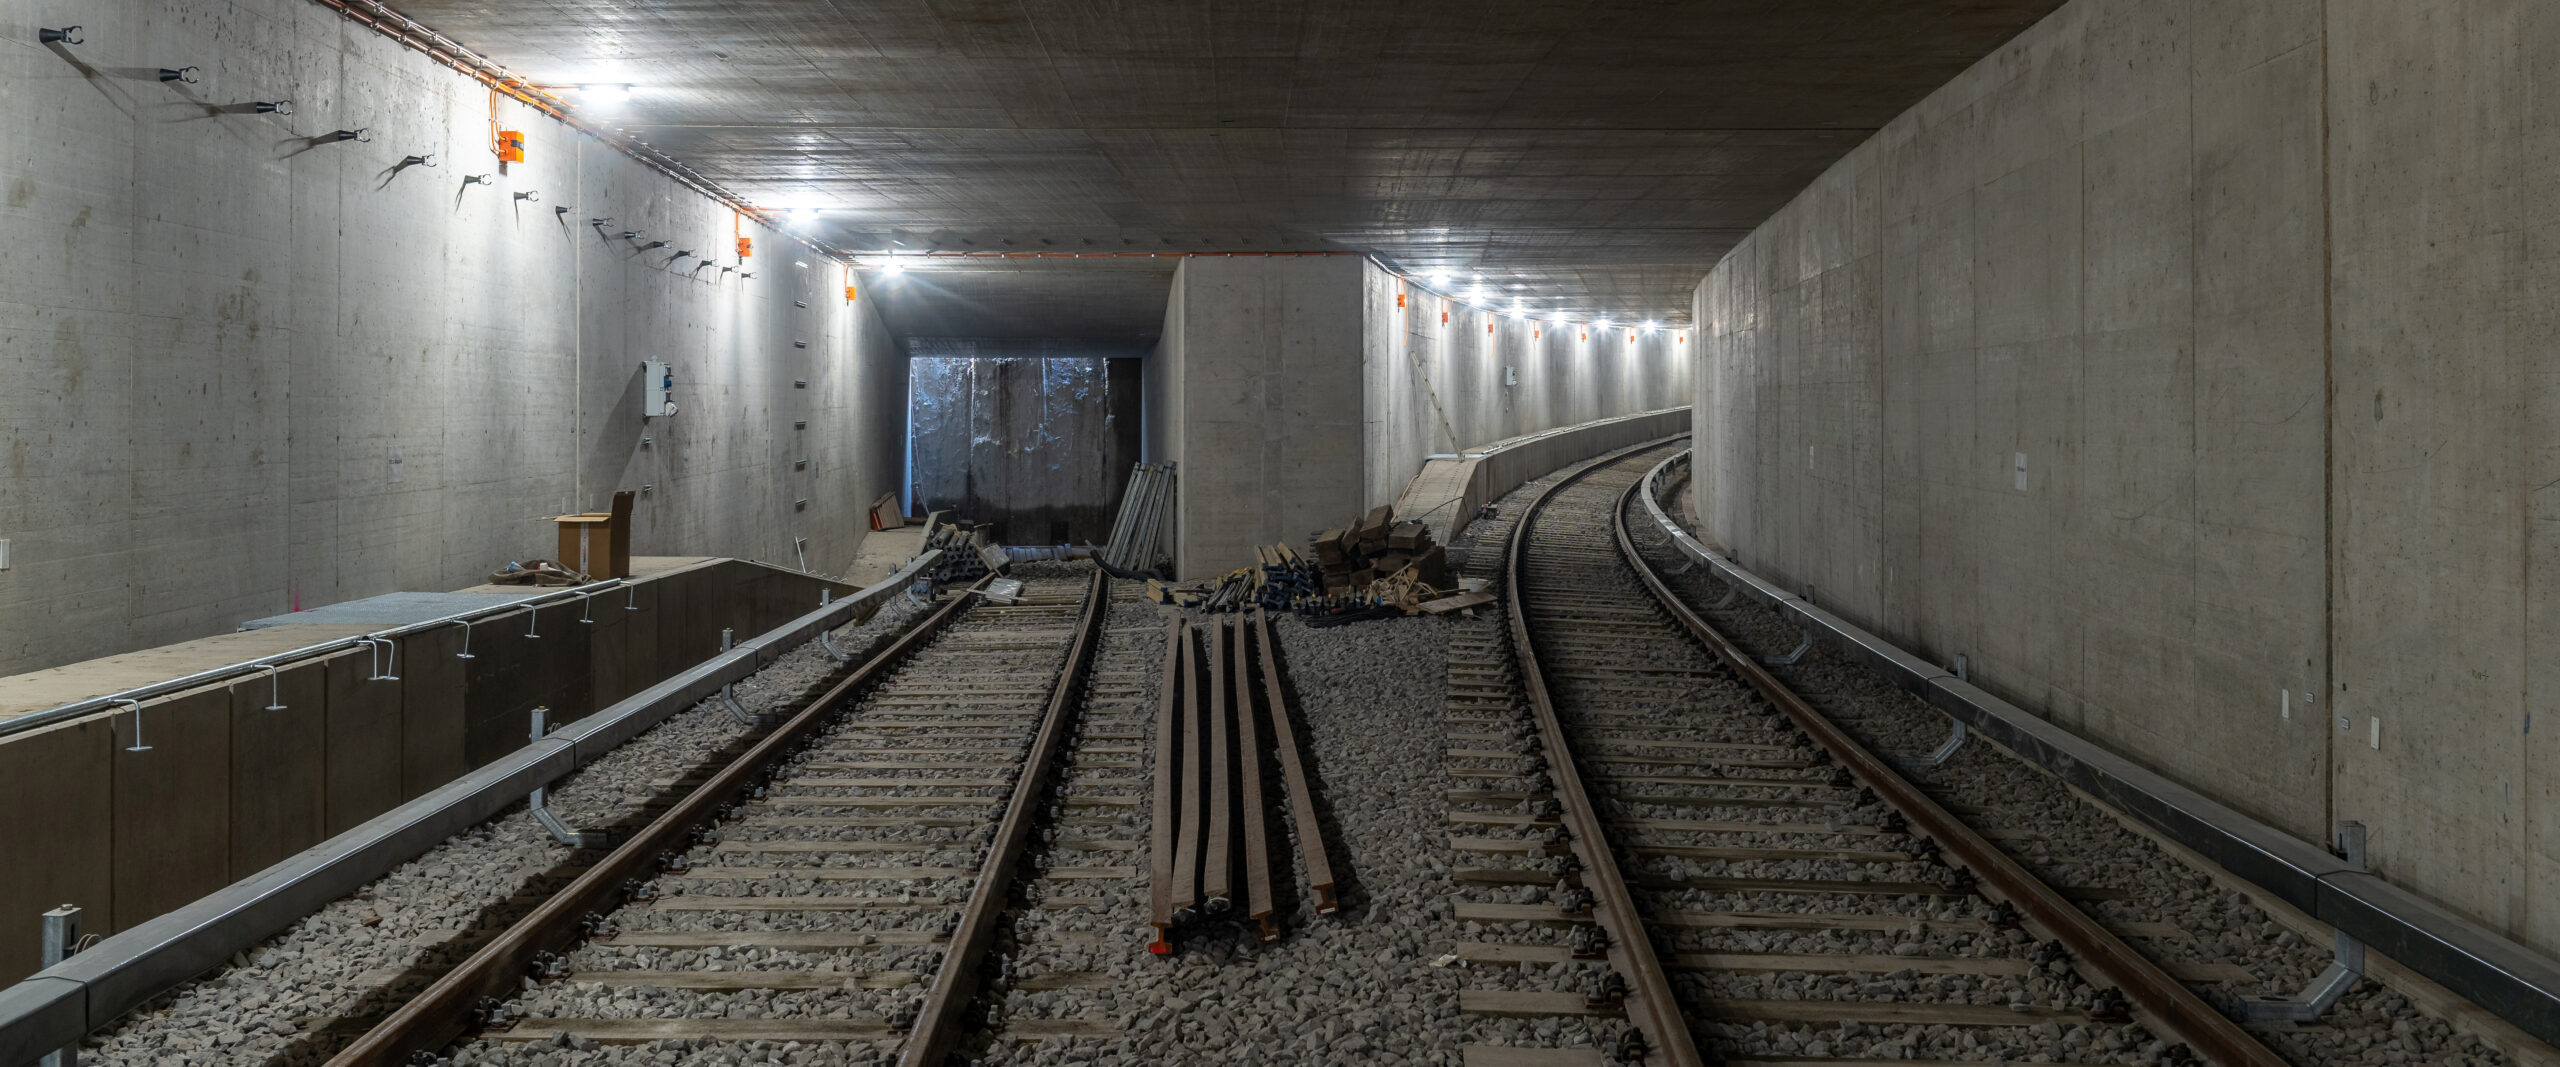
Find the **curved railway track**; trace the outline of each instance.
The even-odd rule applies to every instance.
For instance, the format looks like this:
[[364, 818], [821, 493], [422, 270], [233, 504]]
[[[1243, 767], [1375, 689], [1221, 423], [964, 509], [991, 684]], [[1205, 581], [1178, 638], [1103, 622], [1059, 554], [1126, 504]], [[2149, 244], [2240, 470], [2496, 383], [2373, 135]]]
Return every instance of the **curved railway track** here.
[[[986, 966], [1026, 902], [1073, 909], [1078, 885], [1136, 881], [1134, 868], [1090, 863], [1091, 854], [1135, 849], [1131, 820], [1145, 819], [1136, 752], [1153, 687], [1122, 665], [1095, 672], [1110, 584], [1096, 571], [1088, 578], [1034, 577], [1013, 604], [982, 603], [985, 582], [948, 598], [933, 614], [688, 792], [664, 814], [339, 1053], [331, 1064], [408, 1064], [466, 1037], [495, 1042], [855, 1042], [895, 1048], [899, 1064], [938, 1064], [967, 1033], [986, 1030], [993, 1015], [975, 1010], [986, 982], [1014, 988], [1025, 978]], [[1016, 1037], [1095, 1036], [1107, 1029], [1093, 1020], [1021, 1020], [1006, 1026]], [[1089, 822], [1117, 832], [1098, 839], [1068, 832]], [[1083, 975], [1044, 975], [1034, 980], [1074, 985]]]
[[[2271, 1067], [2284, 1062], [2069, 902], [2095, 892], [2043, 885], [1810, 707], [1678, 598], [1644, 560], [1627, 515], [1638, 486], [1671, 446], [1656, 445], [1597, 460], [1556, 479], [1518, 514], [1501, 561], [1508, 624], [1452, 636], [1452, 773], [1463, 787], [1452, 792], [1453, 839], [1467, 896], [1455, 916], [1489, 932], [1456, 955], [1494, 968], [1461, 993], [1461, 1009], [1482, 1016], [1581, 1021], [1606, 1061], [1658, 1064], [1833, 1062], [1820, 1042], [1768, 1048], [1770, 1034], [1825, 1026], [1907, 1037], [1895, 1058], [1972, 1058], [1979, 1049], [2025, 1057], [2042, 1049], [2004, 1036], [2034, 1027], [2081, 1028], [2093, 1048], [2130, 1050], [2143, 1044], [2135, 1025], [2221, 1065]], [[1484, 1066], [1592, 1063], [1592, 1051], [1471, 1046], [1468, 1061]]]

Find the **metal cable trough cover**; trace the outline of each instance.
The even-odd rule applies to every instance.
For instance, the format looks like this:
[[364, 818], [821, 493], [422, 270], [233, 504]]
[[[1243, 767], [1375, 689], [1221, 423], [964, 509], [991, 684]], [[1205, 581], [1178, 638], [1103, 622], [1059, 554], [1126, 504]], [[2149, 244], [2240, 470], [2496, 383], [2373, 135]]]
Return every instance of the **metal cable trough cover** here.
[[0, 992], [0, 1067], [17, 1067], [74, 1043], [150, 999], [212, 967], [503, 809], [772, 661], [790, 649], [900, 591], [935, 560], [929, 551], [881, 582], [801, 616], [585, 718], [392, 810], [207, 896], [117, 934]]

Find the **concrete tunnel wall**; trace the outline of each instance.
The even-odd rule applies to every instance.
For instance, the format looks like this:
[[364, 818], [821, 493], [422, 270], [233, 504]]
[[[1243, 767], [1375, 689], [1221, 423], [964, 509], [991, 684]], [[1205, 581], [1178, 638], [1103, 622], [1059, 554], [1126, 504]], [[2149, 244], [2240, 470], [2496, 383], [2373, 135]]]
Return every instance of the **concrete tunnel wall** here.
[[[1369, 263], [1363, 278], [1365, 495], [1368, 507], [1395, 502], [1431, 453], [1450, 453], [1534, 432], [1689, 403], [1695, 335], [1687, 328], [1599, 330], [1578, 325], [1547, 323], [1472, 309]], [[1506, 367], [1516, 380], [1506, 383]]]
[[[1590, 420], [1681, 405], [1689, 394], [1689, 331], [1668, 329], [1634, 333], [1545, 326], [1454, 306], [1443, 296], [1411, 287], [1403, 310], [1395, 302], [1407, 283], [1363, 257], [1270, 257], [1185, 257], [1175, 274], [1160, 340], [1145, 366], [1145, 455], [1179, 463], [1176, 547], [1179, 576], [1193, 579], [1252, 564], [1254, 544], [1301, 543], [1311, 533], [1396, 501], [1429, 455]], [[1516, 385], [1503, 381], [1506, 365], [1517, 370]]]
[[1864, 142], [1725, 259], [1698, 289], [1698, 518], [1707, 539], [1835, 611], [1943, 662], [1964, 653], [1979, 684], [2289, 831], [2318, 842], [2336, 819], [2365, 822], [2377, 872], [2548, 954], [2560, 946], [2560, 562], [2560, 382], [2554, 307], [2560, 118], [2533, 104], [2560, 57], [2560, 8], [2537, 3], [2201, 5], [2074, 0]]
[[[854, 560], [869, 500], [899, 485], [906, 365], [868, 304], [844, 301], [838, 268], [750, 221], [755, 279], [666, 261], [680, 249], [732, 263], [733, 212], [612, 150], [517, 104], [320, 6], [296, 0], [179, 1], [61, 8], [2, 2], [0, 69], [17, 116], [0, 137], [0, 361], [7, 475], [1, 478], [0, 674], [226, 631], [246, 619], [394, 590], [459, 588], [508, 561], [554, 554], [549, 514], [605, 507], [613, 490], [655, 486], [636, 503], [634, 546], [643, 554], [728, 555], [797, 564], [793, 538], [806, 536], [809, 567], [835, 572]], [[638, 363], [650, 357], [673, 361], [680, 416], [643, 422]], [[528, 160], [498, 172], [490, 120], [526, 132]], [[38, 46], [37, 26], [83, 23], [85, 45]], [[200, 85], [162, 85], [154, 68], [198, 65]], [[292, 117], [227, 110], [280, 97], [296, 102]], [[314, 143], [307, 137], [367, 126], [371, 143]], [[647, 252], [615, 236], [628, 227], [671, 245]], [[427, 153], [439, 167], [392, 169], [405, 155]]]

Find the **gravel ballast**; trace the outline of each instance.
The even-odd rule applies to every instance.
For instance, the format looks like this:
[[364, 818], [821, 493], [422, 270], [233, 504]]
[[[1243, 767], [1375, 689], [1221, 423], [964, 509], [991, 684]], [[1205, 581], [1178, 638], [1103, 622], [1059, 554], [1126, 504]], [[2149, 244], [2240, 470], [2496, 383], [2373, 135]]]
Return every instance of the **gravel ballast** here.
[[[579, 854], [551, 839], [523, 805], [519, 805], [405, 864], [208, 973], [164, 994], [83, 1042], [83, 1062], [118, 1064], [305, 1064], [322, 1062], [362, 1031], [332, 1026], [337, 1020], [369, 1018], [388, 1010], [474, 951], [480, 941], [531, 909], [541, 895], [575, 877]], [[714, 755], [741, 742], [747, 729], [714, 698], [678, 713], [601, 758], [554, 783], [548, 797], [553, 811], [572, 827], [592, 828], [631, 823], [641, 802], [667, 791], [653, 784], [714, 764]], [[777, 712], [839, 666], [811, 640], [734, 686], [740, 701], [751, 713]], [[916, 608], [898, 594], [863, 624], [835, 630], [833, 642], [860, 661], [906, 625]]]
[[[1431, 965], [1430, 933], [1447, 914], [1448, 874], [1438, 818], [1443, 725], [1439, 719], [1444, 631], [1439, 620], [1408, 618], [1312, 629], [1294, 617], [1277, 617], [1273, 629], [1297, 691], [1312, 788], [1320, 796], [1341, 908], [1335, 916], [1316, 916], [1297, 849], [1290, 843], [1279, 942], [1260, 945], [1243, 924], [1204, 922], [1177, 933], [1172, 956], [1149, 957], [1145, 886], [1137, 884], [1101, 952], [1116, 985], [1095, 1004], [1130, 1033], [1120, 1063], [1456, 1064], [1454, 984]], [[1068, 1063], [1075, 1050], [1051, 1042], [1028, 1042], [989, 1063]]]

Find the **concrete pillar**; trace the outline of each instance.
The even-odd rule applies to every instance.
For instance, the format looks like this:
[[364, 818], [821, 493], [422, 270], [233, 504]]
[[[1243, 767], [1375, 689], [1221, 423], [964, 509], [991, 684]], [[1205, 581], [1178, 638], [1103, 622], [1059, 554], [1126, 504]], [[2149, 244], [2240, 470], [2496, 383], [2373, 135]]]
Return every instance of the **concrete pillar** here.
[[1186, 259], [1176, 274], [1163, 339], [1149, 361], [1147, 446], [1150, 458], [1178, 462], [1179, 488], [1175, 535], [1177, 574], [1186, 580], [1252, 564], [1254, 544], [1301, 542], [1313, 531], [1359, 514], [1363, 503], [1362, 284], [1364, 260], [1348, 256], [1303, 257], [1197, 257]]

